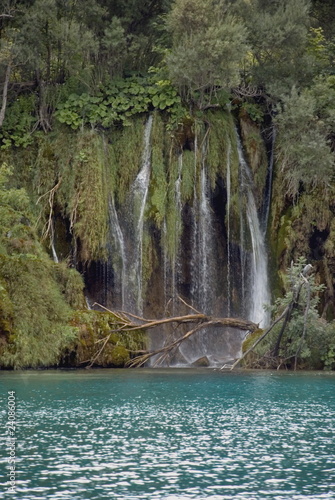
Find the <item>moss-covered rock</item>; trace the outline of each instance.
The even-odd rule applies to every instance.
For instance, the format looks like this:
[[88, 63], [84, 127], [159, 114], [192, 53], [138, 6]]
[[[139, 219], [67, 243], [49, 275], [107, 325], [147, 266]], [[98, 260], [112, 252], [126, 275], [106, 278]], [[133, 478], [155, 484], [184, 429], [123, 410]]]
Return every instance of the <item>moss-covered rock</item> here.
[[65, 365], [80, 366], [91, 365], [105, 367], [124, 367], [133, 355], [146, 348], [147, 337], [145, 333], [141, 331], [132, 332], [122, 331], [118, 331], [119, 325], [116, 317], [111, 313], [92, 310], [83, 310], [74, 312], [71, 324], [76, 327], [78, 331], [78, 335], [74, 341], [70, 344], [64, 353], [62, 363]]

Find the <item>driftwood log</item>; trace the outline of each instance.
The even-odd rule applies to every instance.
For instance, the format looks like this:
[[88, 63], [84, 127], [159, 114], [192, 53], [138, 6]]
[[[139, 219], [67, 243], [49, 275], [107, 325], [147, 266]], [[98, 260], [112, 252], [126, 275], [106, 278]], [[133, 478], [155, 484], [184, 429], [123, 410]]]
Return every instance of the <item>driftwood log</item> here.
[[258, 325], [250, 321], [239, 318], [222, 318], [212, 317], [201, 313], [182, 301], [186, 305], [192, 309], [192, 313], [178, 316], [167, 317], [162, 319], [149, 319], [134, 315], [128, 312], [110, 310], [96, 303], [94, 305], [112, 314], [115, 319], [116, 326], [103, 340], [100, 348], [93, 357], [90, 362], [89, 367], [91, 367], [102, 352], [109, 340], [112, 333], [125, 331], [130, 332], [134, 332], [140, 330], [147, 330], [169, 324], [173, 325], [175, 331], [182, 325], [189, 325], [190, 327], [185, 333], [181, 333], [177, 338], [168, 339], [161, 348], [155, 350], [142, 353], [134, 358], [129, 362], [129, 366], [136, 367], [144, 365], [151, 357], [159, 355], [155, 363], [158, 364], [164, 361], [173, 350], [178, 348], [182, 343], [196, 333], [209, 327], [228, 327], [249, 332], [253, 332], [259, 328]]
[[[173, 325], [174, 332], [174, 336], [167, 336], [163, 346], [157, 350], [141, 352], [129, 362], [129, 366], [136, 367], [144, 365], [152, 356], [157, 356], [155, 366], [165, 361], [172, 351], [177, 349], [182, 343], [196, 333], [209, 327], [227, 327], [245, 331], [248, 333], [252, 333], [259, 329], [259, 325], [247, 320], [239, 318], [219, 318], [206, 315], [196, 310], [179, 297], [183, 304], [193, 311], [191, 313], [178, 316], [167, 317], [162, 319], [148, 319], [122, 311], [112, 311], [96, 303], [95, 305], [111, 313], [115, 319], [116, 326], [105, 339], [102, 340], [102, 346], [93, 357], [90, 362], [89, 367], [92, 366], [107, 344], [112, 333], [125, 331], [129, 332], [141, 330], [148, 330], [157, 327], [169, 324]], [[294, 369], [297, 368], [298, 357], [300, 353], [306, 333], [308, 314], [310, 307], [311, 290], [309, 282], [307, 278], [311, 271], [312, 266], [306, 266], [308, 273], [301, 273], [299, 282], [294, 285], [292, 299], [285, 309], [257, 339], [230, 368], [232, 370], [239, 365], [242, 360], [261, 342], [266, 338], [276, 324], [283, 320], [283, 324], [277, 337], [277, 340], [271, 353], [273, 359], [278, 359], [280, 345], [284, 332], [291, 319], [293, 309], [298, 305], [301, 289], [305, 286], [307, 293], [307, 301], [305, 307], [303, 329], [299, 344], [296, 353], [290, 357], [294, 357]], [[188, 325], [191, 327], [185, 333], [181, 333], [176, 337], [176, 332], [181, 325]], [[278, 369], [284, 361], [281, 360]], [[225, 364], [222, 369], [226, 368]]]

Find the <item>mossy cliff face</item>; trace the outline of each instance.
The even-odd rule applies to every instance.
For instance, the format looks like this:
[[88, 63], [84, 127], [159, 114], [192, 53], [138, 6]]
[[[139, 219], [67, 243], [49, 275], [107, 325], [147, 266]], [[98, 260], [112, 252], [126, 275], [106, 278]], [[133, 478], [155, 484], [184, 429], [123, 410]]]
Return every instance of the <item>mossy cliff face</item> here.
[[273, 187], [272, 208], [272, 214], [269, 231], [272, 275], [278, 286], [277, 290], [278, 296], [281, 292], [281, 276], [290, 265], [291, 261], [296, 261], [301, 256], [305, 256], [313, 266], [317, 281], [324, 284], [326, 288], [321, 298], [320, 307], [320, 312], [323, 317], [331, 322], [335, 317], [335, 296], [334, 292], [335, 282], [335, 234], [334, 229], [335, 201], [335, 189], [331, 186], [326, 187], [318, 186], [308, 193], [302, 189], [292, 201], [283, 188], [285, 183], [279, 164], [277, 164]]
[[[85, 310], [84, 289], [89, 300], [113, 308], [121, 308], [125, 302], [124, 277], [132, 271], [128, 256], [136, 228], [130, 208], [134, 196], [133, 185], [142, 165], [145, 146], [143, 139], [148, 115], [133, 117], [132, 126], [101, 131], [84, 129], [73, 132], [63, 125], [51, 133], [37, 138], [27, 149], [6, 150], [1, 158], [13, 165], [13, 175], [3, 180], [1, 208], [5, 222], [1, 238], [0, 258], [1, 366], [48, 366], [63, 363], [80, 366], [93, 357], [103, 339], [110, 335], [105, 349], [94, 361], [100, 366], [123, 366], [134, 352], [143, 348], [144, 338], [112, 334], [113, 320], [109, 315]], [[178, 302], [178, 295], [199, 307], [195, 282], [202, 279], [198, 268], [202, 258], [195, 259], [195, 249], [201, 238], [196, 230], [205, 205], [210, 222], [209, 240], [202, 240], [205, 252], [216, 265], [208, 264], [210, 313], [244, 315], [248, 309], [241, 307], [247, 281], [242, 257], [251, 260], [251, 239], [246, 228], [246, 199], [241, 192], [241, 175], [237, 150], [236, 130], [240, 131], [245, 155], [253, 178], [253, 190], [260, 219], [265, 205], [271, 141], [264, 141], [264, 126], [242, 109], [237, 117], [223, 110], [206, 112], [196, 118], [184, 117], [177, 132], [171, 134], [165, 114], [154, 112], [150, 139], [150, 179], [144, 210], [143, 230], [141, 234], [141, 290], [144, 315], [163, 316], [169, 303], [170, 313], [185, 312]], [[275, 157], [269, 225], [266, 229], [273, 297], [284, 292], [281, 277], [292, 260], [304, 255], [315, 268], [317, 280], [327, 287], [321, 302], [322, 313], [327, 320], [334, 319], [335, 233], [333, 188], [316, 186], [312, 192], [302, 189], [293, 196], [285, 188], [288, 173], [283, 173], [279, 148]], [[61, 263], [52, 262], [52, 249]], [[128, 261], [122, 255], [122, 246]]]
[[59, 263], [54, 263], [35, 228], [36, 221], [26, 189], [10, 187], [10, 182], [15, 186], [13, 171], [4, 164], [0, 169], [0, 214], [2, 223], [0, 237], [0, 368], [32, 368], [65, 365], [82, 366], [89, 363], [95, 355], [101, 340], [109, 334], [110, 339], [103, 354], [95, 360], [95, 364], [101, 366], [123, 366], [136, 351], [144, 347], [144, 334], [131, 335], [126, 333], [110, 335], [113, 324], [113, 318], [109, 313], [103, 314], [93, 311], [85, 311], [86, 304], [83, 292], [84, 284], [82, 277], [76, 270], [67, 266], [66, 260]]
[[78, 329], [78, 335], [74, 342], [68, 346], [67, 351], [63, 355], [62, 363], [66, 365], [79, 366], [86, 366], [93, 361], [94, 366], [109, 367], [124, 367], [131, 358], [140, 351], [146, 348], [146, 335], [142, 332], [130, 333], [126, 331], [118, 332], [112, 331], [117, 329], [117, 322], [112, 314], [98, 311], [76, 311], [71, 320], [71, 324]]

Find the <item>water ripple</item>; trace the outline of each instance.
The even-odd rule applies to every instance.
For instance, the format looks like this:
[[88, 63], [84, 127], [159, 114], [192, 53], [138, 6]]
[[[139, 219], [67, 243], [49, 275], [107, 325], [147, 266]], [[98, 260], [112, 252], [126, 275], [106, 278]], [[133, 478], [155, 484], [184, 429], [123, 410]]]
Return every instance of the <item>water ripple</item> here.
[[28, 375], [24, 382], [15, 374], [0, 375], [5, 390], [16, 390], [18, 406], [17, 464], [17, 499], [32, 500], [46, 499], [61, 500], [79, 499], [172, 500], [204, 499], [217, 500], [233, 499], [318, 500], [335, 498], [334, 436], [335, 398], [334, 376], [258, 374], [224, 374], [206, 371], [107, 371], [66, 373], [51, 372]]

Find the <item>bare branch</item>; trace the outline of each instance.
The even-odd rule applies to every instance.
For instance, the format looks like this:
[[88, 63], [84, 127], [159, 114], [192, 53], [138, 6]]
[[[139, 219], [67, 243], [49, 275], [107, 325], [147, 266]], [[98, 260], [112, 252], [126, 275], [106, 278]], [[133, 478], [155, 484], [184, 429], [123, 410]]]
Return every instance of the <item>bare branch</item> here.
[[303, 279], [307, 289], [307, 298], [304, 316], [303, 332], [301, 338], [298, 348], [294, 357], [295, 358], [294, 369], [295, 370], [296, 370], [298, 357], [301, 351], [304, 339], [306, 335], [308, 314], [310, 307], [311, 289], [310, 284], [306, 277], [301, 274], [301, 278]]
[[52, 235], [52, 220], [53, 210], [54, 200], [55, 194], [58, 189], [60, 186], [62, 181], [62, 177], [60, 177], [59, 180], [55, 186], [47, 192], [39, 197], [36, 203], [37, 204], [39, 203], [41, 199], [49, 195], [48, 202], [50, 208], [49, 212], [49, 216], [47, 221], [44, 226], [42, 233], [42, 240], [46, 239], [48, 235]]
[[[97, 303], [94, 304], [113, 315], [115, 322], [115, 326], [107, 336], [102, 340], [103, 344], [91, 360], [89, 366], [93, 364], [100, 355], [107, 344], [112, 332], [125, 332], [129, 333], [141, 330], [148, 330], [158, 326], [169, 325], [176, 325], [176, 329], [182, 325], [195, 324], [194, 328], [181, 335], [176, 339], [171, 339], [162, 347], [156, 350], [144, 353], [136, 357], [129, 362], [128, 366], [141, 366], [154, 356], [161, 354], [154, 364], [162, 362], [172, 351], [178, 348], [180, 344], [196, 333], [210, 327], [225, 327], [254, 332], [258, 327], [258, 325], [250, 321], [238, 318], [216, 318], [197, 312], [196, 313], [153, 320], [134, 315], [128, 312], [112, 311]], [[189, 306], [186, 302], [181, 299], [184, 304]]]
[[10, 78], [11, 70], [11, 61], [9, 61], [6, 69], [5, 80], [3, 86], [2, 99], [2, 103], [0, 113], [0, 127], [2, 127], [3, 122], [5, 118], [5, 116], [7, 105], [8, 87]]
[[238, 97], [257, 97], [263, 95], [263, 93], [256, 87], [254, 87], [250, 85], [240, 85], [240, 86], [233, 89], [233, 93]]

